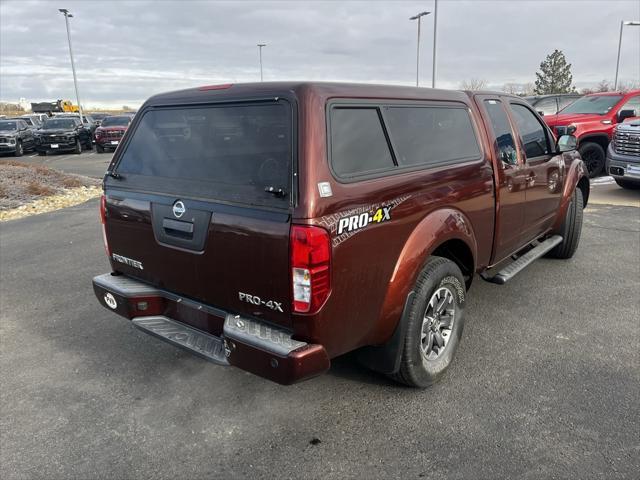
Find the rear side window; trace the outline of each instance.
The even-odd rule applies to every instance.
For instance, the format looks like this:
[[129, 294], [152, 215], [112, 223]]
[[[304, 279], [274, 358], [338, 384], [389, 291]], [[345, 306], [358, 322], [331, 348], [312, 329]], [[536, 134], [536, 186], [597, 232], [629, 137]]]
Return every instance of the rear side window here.
[[393, 167], [394, 163], [382, 125], [378, 108], [340, 108], [331, 109], [331, 151], [332, 167], [338, 176], [347, 177], [374, 172]]
[[399, 166], [437, 165], [477, 158], [481, 155], [468, 111], [463, 108], [439, 107], [394, 107], [384, 108], [384, 116], [393, 144]]
[[[255, 205], [288, 207], [291, 187], [292, 132], [291, 108], [287, 103], [272, 104], [252, 104], [213, 106], [194, 108], [160, 108], [146, 112], [137, 125], [117, 165], [117, 172], [137, 178], [153, 177], [153, 187], [167, 193], [176, 193], [177, 188], [186, 188], [195, 194], [215, 199]], [[281, 191], [281, 196], [266, 192], [270, 190]], [[138, 183], [148, 185], [149, 181], [142, 179]]]

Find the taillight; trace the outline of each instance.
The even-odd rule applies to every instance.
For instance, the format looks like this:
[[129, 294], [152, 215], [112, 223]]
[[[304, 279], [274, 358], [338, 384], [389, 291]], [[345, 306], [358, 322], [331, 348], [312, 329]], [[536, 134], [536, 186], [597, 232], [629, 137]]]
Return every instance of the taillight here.
[[100, 200], [100, 218], [102, 230], [103, 240], [104, 246], [108, 257], [111, 257], [111, 254], [107, 238], [106, 231], [106, 197], [103, 193]]
[[322, 228], [313, 226], [292, 226], [290, 238], [293, 299], [293, 311], [301, 313], [315, 313], [322, 307], [331, 292], [331, 240], [328, 232]]

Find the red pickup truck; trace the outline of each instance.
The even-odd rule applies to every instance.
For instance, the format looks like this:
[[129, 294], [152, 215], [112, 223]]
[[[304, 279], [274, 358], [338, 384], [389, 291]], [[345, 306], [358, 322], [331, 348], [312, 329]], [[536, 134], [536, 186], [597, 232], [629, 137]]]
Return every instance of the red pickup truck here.
[[[583, 208], [589, 199], [589, 183], [582, 160], [575, 150], [575, 137], [564, 135], [558, 141], [533, 108], [525, 100], [503, 93], [450, 91], [407, 87], [324, 83], [261, 83], [202, 87], [154, 96], [146, 102], [125, 134], [105, 176], [101, 212], [105, 248], [113, 270], [92, 279], [95, 293], [102, 306], [128, 319], [135, 327], [221, 365], [233, 365], [285, 385], [326, 372], [332, 358], [356, 349], [363, 364], [408, 385], [424, 387], [440, 379], [450, 365], [462, 335], [468, 290], [475, 275], [501, 285], [542, 255], [570, 259], [579, 244]], [[496, 296], [496, 301], [515, 302], [519, 299]]]
[[626, 93], [618, 92], [597, 93], [584, 96], [568, 106], [555, 115], [543, 116], [544, 120], [553, 129], [557, 136], [568, 134], [576, 136], [578, 143], [578, 150], [587, 168], [590, 177], [595, 177], [601, 173], [605, 165], [607, 147], [612, 138], [614, 127], [627, 119], [640, 118], [640, 90], [633, 90]]

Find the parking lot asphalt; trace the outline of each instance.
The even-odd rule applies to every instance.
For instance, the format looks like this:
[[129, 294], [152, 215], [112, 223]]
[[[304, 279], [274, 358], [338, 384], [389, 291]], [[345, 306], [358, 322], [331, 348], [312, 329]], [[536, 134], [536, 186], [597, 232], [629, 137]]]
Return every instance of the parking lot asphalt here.
[[98, 178], [102, 178], [107, 169], [113, 155], [112, 151], [101, 154], [97, 154], [95, 147], [93, 151], [85, 151], [80, 154], [66, 153], [52, 153], [46, 156], [40, 156], [34, 152], [27, 153], [22, 157], [17, 158], [5, 155], [0, 157], [0, 162], [9, 160], [34, 165], [44, 165], [67, 173], [83, 175]]
[[426, 390], [413, 390], [396, 384], [359, 366], [351, 354], [334, 360], [329, 374], [286, 388], [233, 368], [219, 367], [135, 330], [128, 322], [99, 306], [91, 288], [91, 277], [109, 270], [98, 225], [97, 200], [63, 210], [4, 223], [0, 229], [0, 406], [0, 477], [4, 479], [41, 478], [475, 478], [636, 478], [640, 466], [640, 208], [596, 205], [587, 208], [581, 245], [572, 261], [540, 259], [503, 287], [476, 280], [469, 293], [464, 336], [452, 368], [442, 382]]

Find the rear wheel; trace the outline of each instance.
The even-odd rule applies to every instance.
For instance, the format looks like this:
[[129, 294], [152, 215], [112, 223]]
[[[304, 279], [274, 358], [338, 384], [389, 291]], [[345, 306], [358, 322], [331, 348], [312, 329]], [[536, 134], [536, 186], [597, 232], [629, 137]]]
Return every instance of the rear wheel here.
[[81, 143], [79, 139], [76, 139], [76, 142], [75, 147], [73, 151], [74, 154], [79, 154], [82, 152], [82, 148]]
[[400, 370], [391, 377], [399, 382], [415, 387], [426, 387], [438, 381], [445, 373], [452, 361], [461, 337], [464, 325], [465, 282], [459, 267], [453, 262], [445, 258], [432, 256], [419, 275], [414, 290], [416, 294], [409, 311], [407, 330], [404, 341]]
[[593, 178], [601, 173], [605, 164], [605, 151], [599, 144], [591, 142], [586, 142], [579, 147], [579, 152], [586, 167], [588, 172], [589, 178]]
[[580, 240], [583, 217], [583, 200], [582, 191], [576, 187], [572, 196], [565, 218], [561, 227], [560, 234], [563, 238], [563, 241], [551, 250], [548, 254], [548, 256], [561, 259], [568, 259], [572, 257], [577, 249]]
[[635, 190], [640, 189], [640, 182], [633, 182], [628, 180], [620, 179], [615, 179], [616, 183], [621, 187], [627, 189], [631, 189]]

